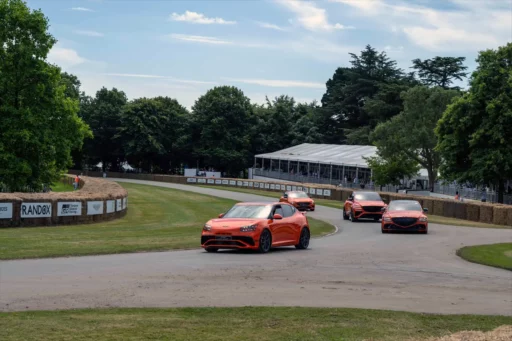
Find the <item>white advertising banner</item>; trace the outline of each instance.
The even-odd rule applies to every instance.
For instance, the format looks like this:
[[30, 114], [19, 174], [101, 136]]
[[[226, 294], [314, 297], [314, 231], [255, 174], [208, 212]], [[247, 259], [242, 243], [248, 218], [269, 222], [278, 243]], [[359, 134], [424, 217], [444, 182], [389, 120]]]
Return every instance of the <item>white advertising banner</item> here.
[[289, 185], [287, 185], [286, 188], [287, 191], [290, 191], [291, 190], [291, 186]]
[[249, 187], [254, 187], [254, 182], [250, 182], [249, 185]]
[[80, 216], [82, 213], [82, 206], [81, 202], [58, 202], [57, 216]]
[[306, 187], [303, 189], [305, 193], [309, 194], [309, 189]]
[[270, 189], [275, 190], [275, 186], [277, 185], [273, 184], [270, 184]]
[[237, 181], [237, 186], [242, 186], [243, 184], [243, 182], [241, 181]]
[[284, 186], [286, 185], [280, 185], [280, 189], [284, 191], [286, 187]]
[[0, 219], [12, 219], [13, 215], [13, 204], [11, 203], [0, 203]]
[[124, 199], [123, 197], [122, 206], [122, 207], [124, 211], [127, 207], [127, 202], [128, 198], [126, 196]]
[[197, 179], [195, 178], [187, 178], [187, 183], [196, 183], [197, 181]]
[[297, 186], [297, 191], [303, 191], [303, 187], [299, 186]]
[[52, 216], [52, 203], [22, 203], [21, 208], [21, 218], [44, 218]]
[[215, 180], [213, 179], [207, 179], [207, 183], [210, 184], [215, 184]]
[[216, 181], [215, 179], [215, 184], [222, 184], [222, 180], [218, 179]]
[[297, 190], [297, 186], [292, 186], [292, 191], [296, 191]]
[[325, 196], [331, 196], [331, 190], [327, 189], [324, 189], [323, 194]]
[[87, 215], [96, 215], [103, 214], [104, 210], [104, 208], [103, 201], [88, 201], [87, 204]]
[[269, 183], [265, 183], [264, 186], [265, 189], [269, 189], [270, 188], [270, 184]]
[[229, 183], [229, 181], [227, 180], [222, 180], [222, 185], [228, 185]]
[[229, 183], [229, 185], [235, 186], [236, 185], [236, 181], [234, 180], [230, 180]]
[[116, 210], [116, 201], [114, 200], [109, 200], [107, 201], [106, 202], [106, 213], [114, 213]]
[[318, 195], [322, 195], [323, 194], [323, 190], [321, 189], [316, 189], [316, 194]]
[[202, 178], [197, 179], [197, 182], [200, 183], [205, 184], [206, 183], [206, 179]]
[[254, 187], [257, 188], [261, 187], [260, 186], [260, 184], [256, 182], [255, 184], [254, 182]]
[[122, 199], [116, 199], [116, 211], [121, 211], [122, 209]]
[[249, 186], [249, 182], [245, 181], [244, 180], [243, 185], [244, 187], [248, 187]]

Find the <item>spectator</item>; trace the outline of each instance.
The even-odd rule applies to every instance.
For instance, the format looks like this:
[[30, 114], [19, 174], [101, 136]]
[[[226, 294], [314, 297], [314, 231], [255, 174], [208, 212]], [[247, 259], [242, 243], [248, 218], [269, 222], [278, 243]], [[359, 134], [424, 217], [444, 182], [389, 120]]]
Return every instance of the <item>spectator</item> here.
[[458, 191], [456, 191], [455, 200], [459, 201], [460, 200], [460, 196]]

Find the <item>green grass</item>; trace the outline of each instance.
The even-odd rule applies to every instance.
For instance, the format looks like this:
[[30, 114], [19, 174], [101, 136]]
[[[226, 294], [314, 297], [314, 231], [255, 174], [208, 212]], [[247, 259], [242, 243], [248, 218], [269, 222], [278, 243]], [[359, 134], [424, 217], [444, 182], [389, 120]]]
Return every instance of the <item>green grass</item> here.
[[[428, 214], [429, 222], [437, 224], [460, 226], [470, 227], [485, 228], [512, 229], [512, 227], [508, 226], [489, 224], [458, 219]], [[279, 199], [280, 195], [280, 192], [271, 192], [263, 190], [239, 188], [235, 187], [225, 187], [210, 185], [199, 185], [200, 187], [216, 189], [264, 196]], [[315, 198], [315, 203], [318, 205], [334, 208], [341, 209], [344, 202], [327, 199]]]
[[64, 183], [59, 181], [51, 186], [53, 192], [69, 192], [74, 190], [73, 185]]
[[[129, 206], [127, 214], [124, 218], [108, 222], [82, 225], [37, 228], [8, 228], [0, 229], [0, 259], [12, 259], [123, 253], [196, 248], [200, 247], [200, 233], [205, 222], [230, 208], [236, 201], [182, 191], [152, 186], [123, 183], [129, 194]], [[321, 236], [333, 232], [333, 225], [309, 218], [312, 236]]]
[[194, 308], [172, 309], [106, 309], [36, 312], [0, 313], [0, 338], [5, 341], [23, 340], [27, 341], [82, 340], [163, 340], [182, 341], [186, 340], [219, 341], [229, 341], [256, 340], [260, 341], [359, 340], [399, 340], [422, 339], [433, 336], [441, 336], [465, 330], [490, 331], [500, 326], [512, 324], [512, 317], [467, 315], [434, 315], [375, 310], [310, 308], [250, 307], [252, 308]]
[[462, 258], [468, 261], [489, 266], [510, 270], [512, 271], [512, 243], [501, 243], [499, 244], [483, 245], [463, 247], [456, 252]]

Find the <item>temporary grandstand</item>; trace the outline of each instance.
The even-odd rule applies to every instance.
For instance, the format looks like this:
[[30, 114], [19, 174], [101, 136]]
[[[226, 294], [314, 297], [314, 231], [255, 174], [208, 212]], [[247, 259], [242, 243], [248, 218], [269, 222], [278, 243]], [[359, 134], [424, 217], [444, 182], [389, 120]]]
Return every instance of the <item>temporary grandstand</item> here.
[[[253, 175], [290, 181], [331, 184], [349, 183], [354, 184], [369, 184], [372, 177], [372, 172], [365, 159], [376, 155], [377, 148], [373, 146], [351, 145], [313, 144], [306, 143], [271, 153], [255, 155]], [[424, 181], [426, 174], [422, 174], [414, 180]]]

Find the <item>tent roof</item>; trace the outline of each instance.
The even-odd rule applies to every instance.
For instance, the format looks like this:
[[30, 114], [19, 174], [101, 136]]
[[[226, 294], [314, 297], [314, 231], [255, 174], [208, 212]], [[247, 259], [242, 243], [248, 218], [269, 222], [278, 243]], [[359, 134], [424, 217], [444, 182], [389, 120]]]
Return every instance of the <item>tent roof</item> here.
[[367, 161], [362, 157], [371, 157], [376, 155], [377, 148], [373, 146], [349, 145], [315, 144], [304, 143], [293, 147], [270, 153], [256, 155], [257, 158], [272, 159], [276, 160], [309, 162], [316, 163], [351, 166], [363, 168], [368, 168]]

